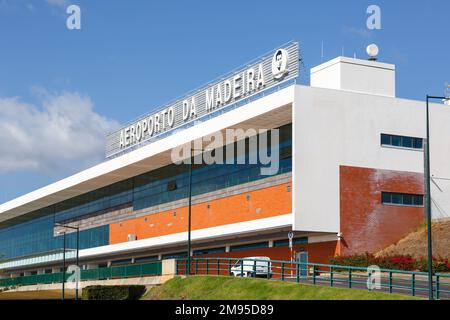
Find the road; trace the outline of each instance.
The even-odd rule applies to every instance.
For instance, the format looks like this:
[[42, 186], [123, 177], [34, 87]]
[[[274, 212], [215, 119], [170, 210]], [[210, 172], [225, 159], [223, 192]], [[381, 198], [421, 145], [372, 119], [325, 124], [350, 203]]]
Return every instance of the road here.
[[[396, 275], [392, 280], [392, 293], [409, 295], [413, 295], [412, 288], [412, 280], [411, 276], [400, 276]], [[418, 297], [428, 298], [428, 281], [427, 277], [421, 276], [420, 277], [416, 276], [415, 285], [415, 291], [414, 295]], [[359, 274], [353, 274], [351, 287], [355, 289], [360, 289], [367, 290], [367, 275]], [[333, 274], [333, 286], [340, 288], [349, 288], [348, 278], [348, 274]], [[389, 284], [389, 279], [387, 274], [382, 274], [381, 281], [381, 288], [373, 290], [375, 291], [390, 293]], [[330, 274], [323, 274], [323, 273], [316, 277], [316, 285], [330, 286]], [[450, 300], [450, 289], [450, 284], [440, 284], [440, 290], [444, 290], [449, 292], [440, 292], [440, 300]], [[313, 284], [313, 277], [300, 277], [300, 283], [307, 284]], [[286, 277], [285, 281], [293, 282], [297, 281], [296, 277]], [[434, 296], [436, 299], [436, 292], [434, 292]]]

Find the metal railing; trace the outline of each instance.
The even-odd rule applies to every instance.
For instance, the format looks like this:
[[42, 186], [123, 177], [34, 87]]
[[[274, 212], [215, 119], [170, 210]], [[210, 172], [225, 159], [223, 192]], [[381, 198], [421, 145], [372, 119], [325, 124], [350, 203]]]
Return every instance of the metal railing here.
[[[260, 277], [268, 279], [293, 282], [316, 285], [327, 285], [331, 287], [358, 289], [402, 294], [421, 297], [428, 297], [428, 274], [424, 272], [384, 269], [379, 269], [378, 282], [368, 285], [375, 277], [370, 275], [367, 268], [346, 266], [273, 260], [267, 260], [236, 258], [191, 258], [191, 274], [196, 275], [234, 276], [241, 277]], [[450, 299], [450, 274], [436, 273], [433, 279], [433, 288], [436, 299]], [[186, 275], [187, 259], [177, 259], [176, 270], [177, 275]]]
[[[162, 267], [161, 260], [148, 263], [126, 265], [83, 270], [80, 271], [80, 275], [81, 281], [117, 279], [137, 277], [152, 276], [161, 275]], [[54, 273], [25, 276], [10, 278], [0, 279], [0, 287], [13, 287], [18, 286], [42, 284], [61, 283], [63, 278], [63, 272]], [[67, 282], [72, 275], [66, 271], [65, 276]]]

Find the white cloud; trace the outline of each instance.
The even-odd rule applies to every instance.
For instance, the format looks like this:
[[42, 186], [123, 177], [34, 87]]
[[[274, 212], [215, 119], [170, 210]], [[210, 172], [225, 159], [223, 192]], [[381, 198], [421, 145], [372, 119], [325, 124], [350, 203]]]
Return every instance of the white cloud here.
[[46, 2], [50, 5], [55, 6], [60, 8], [65, 9], [69, 6], [69, 1], [67, 0], [46, 0]]
[[119, 124], [115, 121], [104, 117], [93, 111], [93, 104], [89, 97], [83, 96], [78, 93], [64, 92], [57, 94], [51, 94], [41, 89], [39, 95], [40, 106], [25, 103], [16, 97], [0, 98], [0, 172], [8, 172], [21, 170], [44, 171], [48, 172], [73, 171], [101, 161], [104, 157], [105, 134], [117, 128]]
[[364, 40], [370, 39], [371, 38], [373, 33], [369, 30], [365, 28], [358, 28], [345, 26], [342, 28], [342, 32], [346, 35], [350, 35], [358, 37]]

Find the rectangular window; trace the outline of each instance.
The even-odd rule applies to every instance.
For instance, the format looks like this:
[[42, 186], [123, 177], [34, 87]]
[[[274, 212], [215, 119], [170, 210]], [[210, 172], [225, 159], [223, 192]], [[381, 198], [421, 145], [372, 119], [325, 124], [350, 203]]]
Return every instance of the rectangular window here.
[[256, 243], [240, 245], [230, 247], [230, 252], [234, 252], [241, 251], [257, 249], [262, 248], [267, 248], [269, 247], [269, 243], [267, 242], [259, 242], [261, 243]]
[[171, 253], [163, 255], [162, 254], [162, 259], [175, 259], [186, 258], [187, 256], [187, 252], [179, 252], [177, 253]]
[[131, 259], [122, 259], [124, 260], [119, 260], [113, 261], [111, 262], [111, 266], [126, 265], [133, 263]]
[[[284, 247], [289, 246], [289, 240], [287, 239], [281, 239], [283, 240], [278, 240], [274, 241], [273, 246], [276, 247]], [[292, 240], [293, 245], [306, 244], [308, 243], [308, 237], [303, 237], [301, 238], [296, 238]]]
[[423, 206], [424, 204], [424, 196], [415, 196], [413, 199], [413, 204], [416, 206]]
[[393, 135], [385, 134], [381, 134], [381, 145], [384, 146], [389, 146], [402, 148], [413, 149], [422, 150], [423, 148], [423, 139], [414, 137], [404, 136]]
[[423, 149], [423, 139], [419, 138], [414, 138], [413, 141], [413, 147], [416, 149]]
[[387, 203], [391, 203], [392, 202], [392, 198], [391, 193], [383, 192], [382, 193], [382, 202], [383, 204]]
[[223, 253], [225, 253], [226, 249], [225, 247], [222, 247], [218, 248], [204, 249], [194, 250], [193, 255], [196, 256], [212, 254]]
[[391, 136], [386, 134], [381, 134], [381, 145], [391, 145], [392, 141], [391, 143]]
[[402, 146], [406, 148], [413, 148], [413, 138], [411, 137], [403, 137], [402, 140]]
[[135, 258], [134, 262], [137, 263], [144, 263], [149, 262], [158, 261], [158, 256], [150, 256], [148, 257], [143, 257]]
[[424, 204], [424, 195], [408, 194], [396, 193], [386, 192], [382, 192], [381, 195], [381, 199], [383, 204], [388, 205], [412, 206], [417, 206], [422, 207]]

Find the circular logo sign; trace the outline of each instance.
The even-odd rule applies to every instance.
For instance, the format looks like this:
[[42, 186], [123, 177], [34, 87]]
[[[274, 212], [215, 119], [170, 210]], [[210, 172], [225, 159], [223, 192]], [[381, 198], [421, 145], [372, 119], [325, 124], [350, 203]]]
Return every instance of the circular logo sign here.
[[284, 49], [278, 49], [275, 53], [272, 60], [272, 73], [274, 78], [276, 79], [280, 79], [287, 73], [288, 61], [288, 54], [286, 50]]

